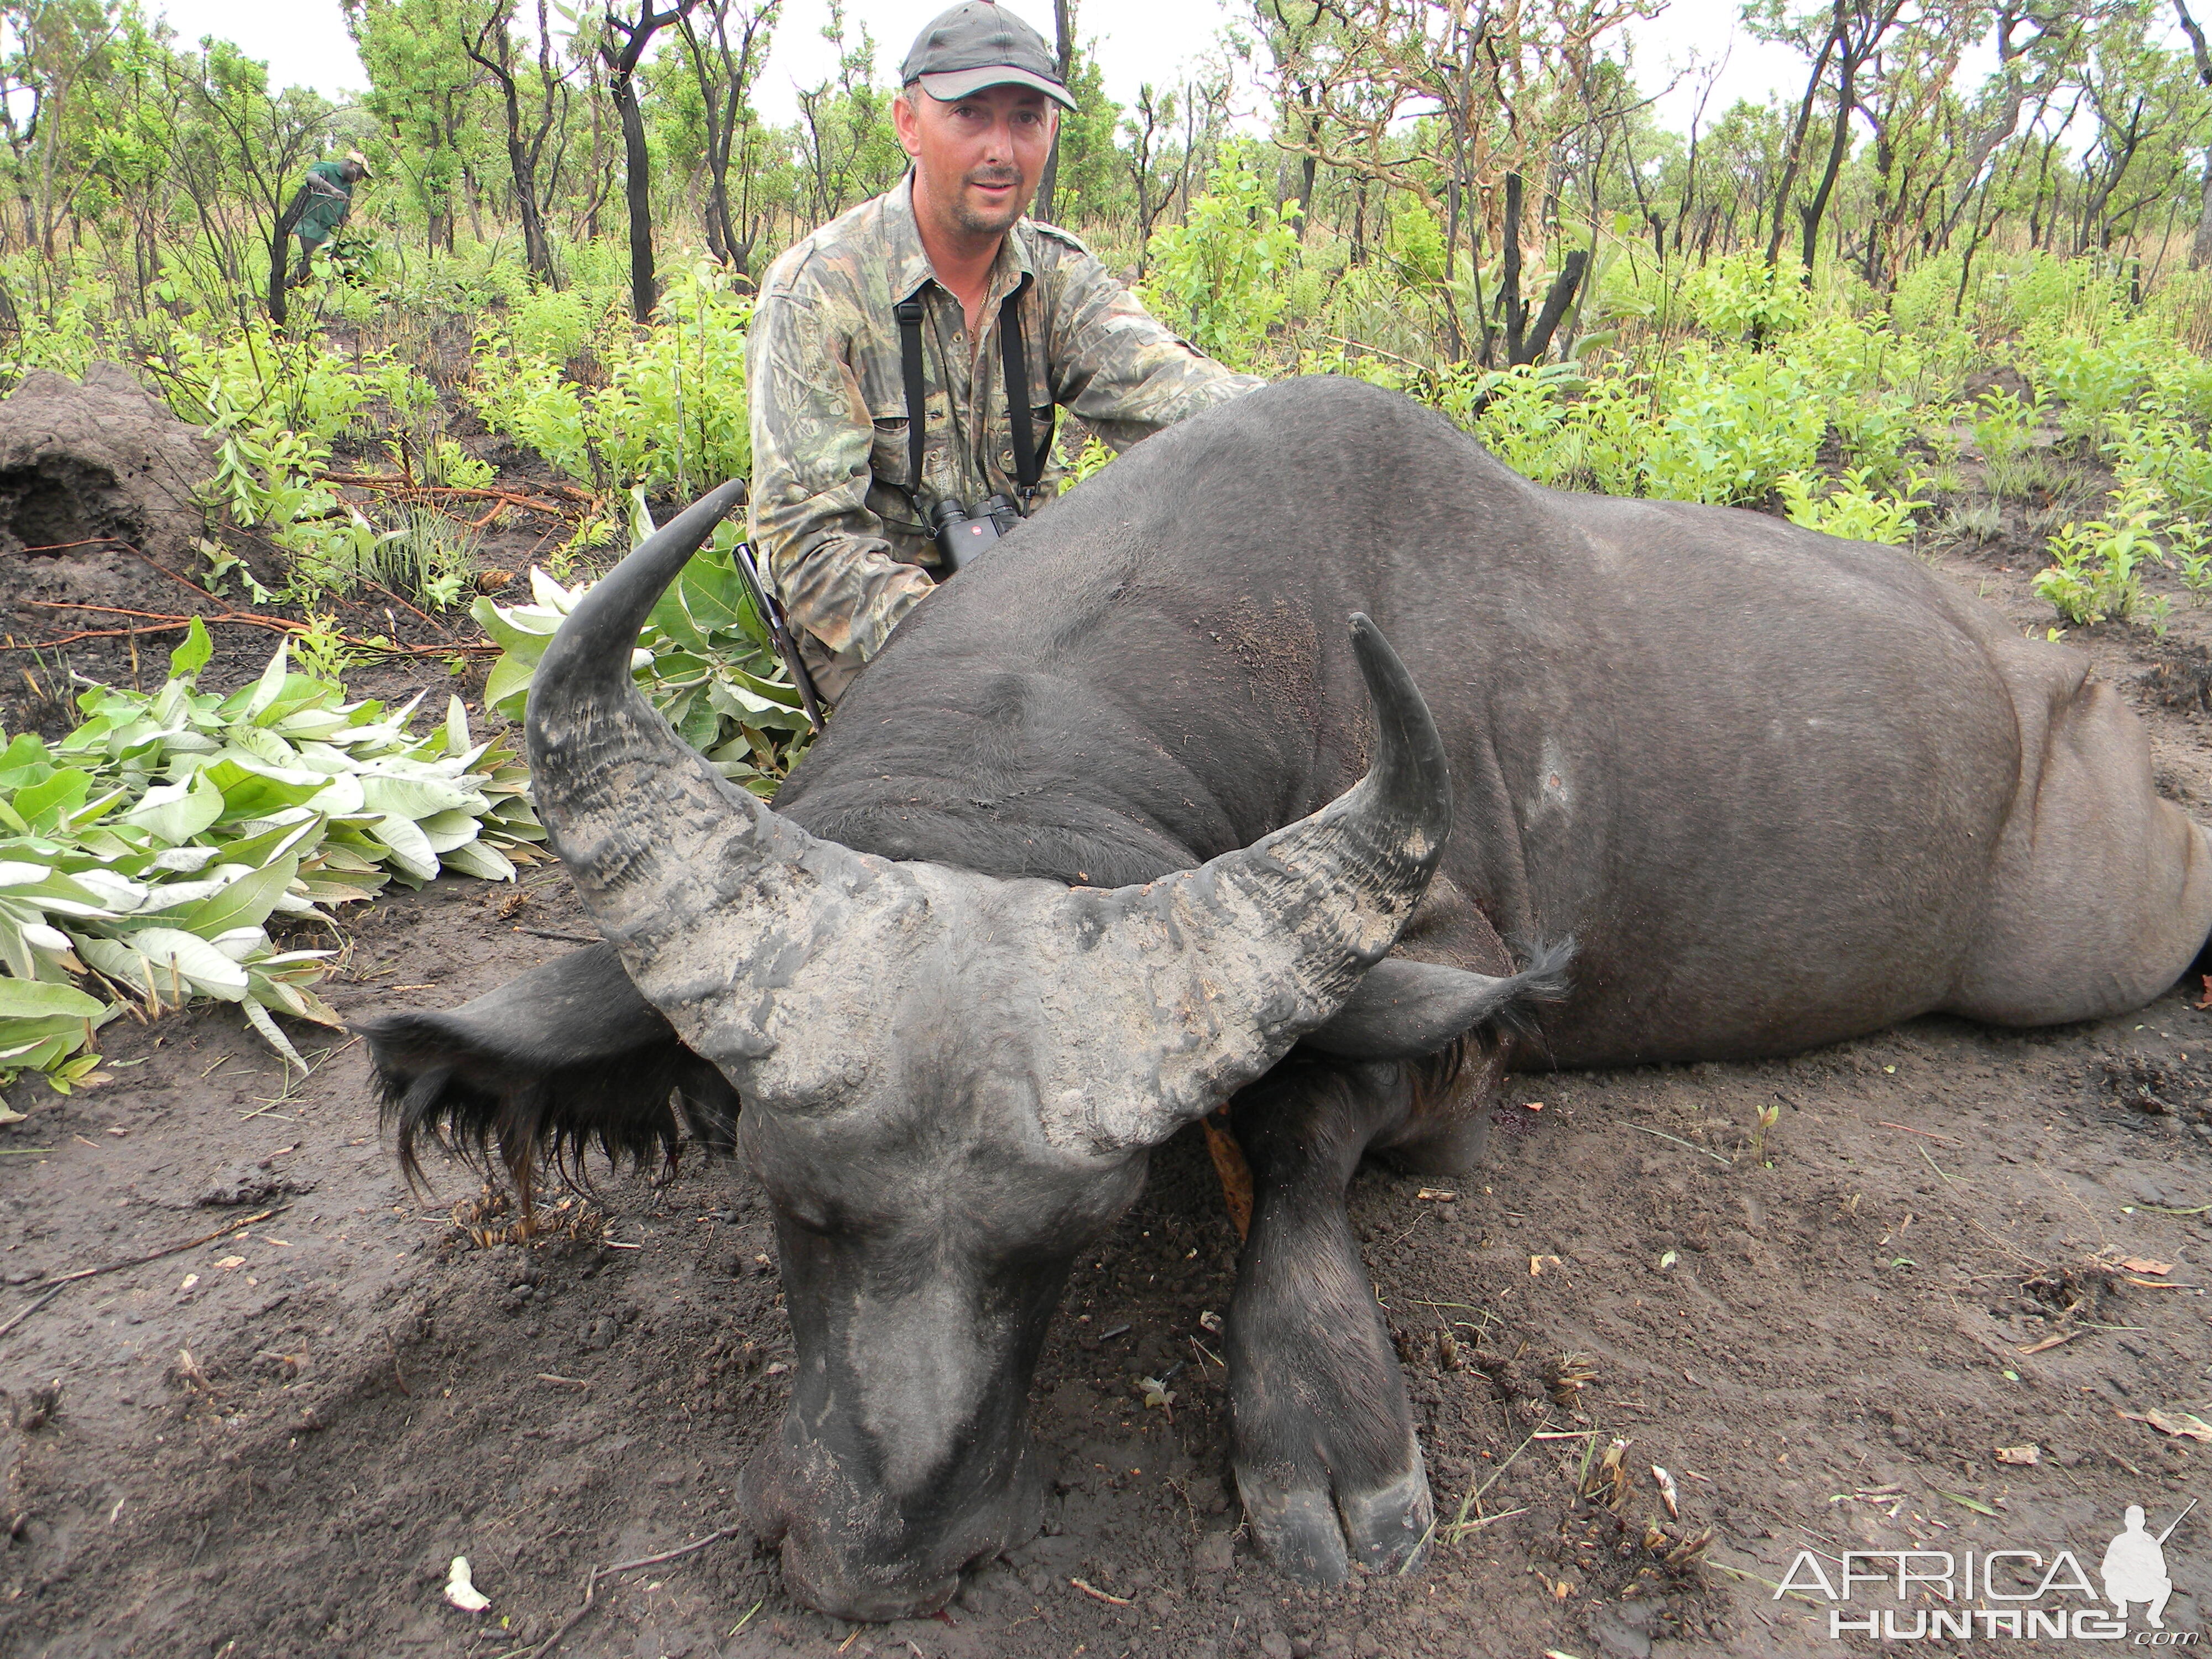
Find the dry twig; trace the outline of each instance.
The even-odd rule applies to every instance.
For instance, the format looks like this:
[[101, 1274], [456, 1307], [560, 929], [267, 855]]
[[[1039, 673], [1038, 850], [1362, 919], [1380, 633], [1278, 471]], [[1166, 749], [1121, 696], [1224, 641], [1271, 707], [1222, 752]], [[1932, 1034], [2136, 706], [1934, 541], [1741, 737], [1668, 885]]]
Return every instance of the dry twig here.
[[601, 1577], [672, 1561], [691, 1554], [742, 1531], [742, 1527], [725, 1527], [674, 1549], [605, 1566], [594, 1566], [586, 1571], [582, 1602], [545, 1641], [529, 1651], [529, 1659], [543, 1659], [594, 1608], [597, 1581]]
[[123, 1260], [70, 1273], [50, 1281], [51, 1290], [0, 1327], [0, 1336], [3, 1336], [56, 1297], [69, 1284], [152, 1262], [200, 1246], [269, 1218], [289, 1207], [289, 1202], [228, 1223], [210, 1233], [185, 1242]]

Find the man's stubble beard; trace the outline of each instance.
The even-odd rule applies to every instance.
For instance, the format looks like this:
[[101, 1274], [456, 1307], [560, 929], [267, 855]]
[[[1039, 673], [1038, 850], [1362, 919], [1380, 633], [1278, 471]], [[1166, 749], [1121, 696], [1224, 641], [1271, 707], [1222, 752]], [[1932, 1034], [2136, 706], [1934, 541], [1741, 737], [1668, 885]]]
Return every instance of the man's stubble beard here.
[[959, 190], [950, 204], [950, 217], [963, 235], [982, 236], [1001, 235], [1009, 231], [1026, 211], [1034, 191], [1019, 191], [999, 214], [986, 214], [969, 206], [964, 192], [969, 185], [1012, 182], [1018, 188], [1021, 181], [1018, 176], [1010, 181], [991, 177], [970, 177], [962, 179]]

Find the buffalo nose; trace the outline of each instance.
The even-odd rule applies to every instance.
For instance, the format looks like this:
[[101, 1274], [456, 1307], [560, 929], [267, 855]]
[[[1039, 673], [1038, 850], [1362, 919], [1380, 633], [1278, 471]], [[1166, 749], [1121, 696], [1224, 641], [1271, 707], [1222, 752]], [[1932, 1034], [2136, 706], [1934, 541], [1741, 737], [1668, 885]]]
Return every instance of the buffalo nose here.
[[739, 1498], [747, 1521], [763, 1543], [781, 1543], [787, 1586], [795, 1599], [829, 1615], [869, 1621], [927, 1616], [942, 1607], [957, 1590], [961, 1569], [1027, 1540], [1042, 1520], [1042, 1484], [1031, 1457], [1024, 1454], [999, 1490], [959, 1513], [923, 1523], [902, 1514], [881, 1489], [862, 1490], [822, 1443], [787, 1420], [783, 1431], [757, 1451], [740, 1482]]

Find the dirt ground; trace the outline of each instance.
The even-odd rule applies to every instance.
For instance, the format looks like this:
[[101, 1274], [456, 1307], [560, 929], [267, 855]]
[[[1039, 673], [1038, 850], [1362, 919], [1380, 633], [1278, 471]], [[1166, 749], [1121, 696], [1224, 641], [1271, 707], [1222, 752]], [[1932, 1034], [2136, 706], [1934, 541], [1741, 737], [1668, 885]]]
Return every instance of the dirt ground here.
[[[2159, 1531], [2211, 1489], [2212, 1443], [2166, 1431], [2212, 1414], [2212, 1018], [2179, 988], [2131, 1018], [2019, 1034], [1935, 1018], [1786, 1061], [1517, 1078], [1498, 1106], [1488, 1167], [1450, 1188], [1363, 1174], [1352, 1211], [1406, 1361], [1443, 1527], [1425, 1570], [1317, 1595], [1289, 1587], [1249, 1553], [1227, 1475], [1217, 1313], [1228, 1306], [1236, 1248], [1200, 1145], [1187, 1135], [1158, 1155], [1149, 1192], [1079, 1271], [1036, 1380], [1036, 1433], [1058, 1468], [1045, 1535], [979, 1573], [939, 1619], [856, 1627], [793, 1605], [732, 1510], [737, 1474], [784, 1406], [791, 1352], [764, 1204], [742, 1167], [690, 1158], [672, 1180], [612, 1177], [532, 1246], [501, 1241], [507, 1216], [457, 1168], [427, 1200], [404, 1188], [379, 1132], [359, 1045], [331, 1037], [298, 1081], [225, 1010], [111, 1030], [109, 1082], [64, 1100], [28, 1084], [12, 1093], [30, 1120], [0, 1135], [0, 1655], [44, 1658], [543, 1654], [682, 1659], [781, 1654], [1218, 1659], [1237, 1656], [1796, 1656], [1869, 1649], [1831, 1624], [1798, 1553], [1838, 1581], [1845, 1550], [2071, 1551], [2090, 1581], [2130, 1504]], [[518, 890], [450, 879], [348, 916], [350, 952], [331, 997], [343, 1013], [463, 1000], [590, 933], [562, 878], [540, 869]], [[2145, 714], [2165, 790], [2212, 817], [2211, 614], [2178, 607], [2168, 636], [2112, 625], [2074, 635]], [[1936, 556], [1946, 574], [2040, 630], [2022, 513], [1994, 540]], [[2200, 1632], [2212, 1607], [2212, 1503], [2169, 1536], [2170, 1633]], [[1862, 1585], [1847, 1616], [1888, 1607], [1905, 1633], [1934, 1602]], [[467, 1555], [490, 1610], [465, 1614], [441, 1594], [453, 1557]], [[1995, 1628], [1923, 1645], [1962, 1654], [2007, 1643]], [[2031, 1593], [2042, 1570], [2013, 1557], [2002, 1582]], [[1147, 1409], [1139, 1377], [1164, 1381], [1173, 1403]], [[1680, 1519], [1666, 1512], [1654, 1466], [1671, 1472]], [[2061, 1586], [2036, 1607], [2086, 1607]]]

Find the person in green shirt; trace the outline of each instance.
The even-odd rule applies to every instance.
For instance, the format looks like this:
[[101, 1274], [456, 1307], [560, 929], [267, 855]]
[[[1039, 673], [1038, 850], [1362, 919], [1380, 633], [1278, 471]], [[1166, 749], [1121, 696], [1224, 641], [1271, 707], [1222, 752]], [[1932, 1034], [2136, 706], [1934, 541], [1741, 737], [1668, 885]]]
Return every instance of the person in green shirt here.
[[301, 252], [289, 281], [293, 287], [306, 282], [313, 253], [342, 227], [349, 211], [354, 185], [374, 177], [366, 158], [357, 150], [350, 150], [343, 160], [319, 161], [309, 166], [307, 175], [288, 212], [292, 222], [291, 234], [298, 239]]

